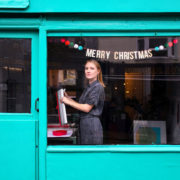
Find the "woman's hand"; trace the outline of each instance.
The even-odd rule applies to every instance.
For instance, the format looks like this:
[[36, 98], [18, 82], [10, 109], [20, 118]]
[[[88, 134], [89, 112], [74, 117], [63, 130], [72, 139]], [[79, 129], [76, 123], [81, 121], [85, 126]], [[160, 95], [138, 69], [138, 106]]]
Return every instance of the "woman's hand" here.
[[64, 96], [68, 98], [70, 98], [66, 92], [64, 92]]
[[64, 98], [63, 96], [60, 100], [61, 103], [64, 103], [68, 105], [71, 100], [71, 99], [64, 96]]

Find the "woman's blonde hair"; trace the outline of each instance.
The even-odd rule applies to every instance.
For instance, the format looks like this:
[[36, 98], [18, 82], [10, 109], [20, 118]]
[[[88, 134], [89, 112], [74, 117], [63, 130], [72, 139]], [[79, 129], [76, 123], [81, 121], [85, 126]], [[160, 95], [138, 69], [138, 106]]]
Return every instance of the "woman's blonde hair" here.
[[100, 83], [104, 88], [105, 86], [105, 85], [103, 81], [102, 74], [101, 66], [100, 65], [96, 60], [92, 59], [88, 60], [87, 60], [85, 65], [88, 63], [93, 63], [99, 71], [98, 77], [97, 78]]

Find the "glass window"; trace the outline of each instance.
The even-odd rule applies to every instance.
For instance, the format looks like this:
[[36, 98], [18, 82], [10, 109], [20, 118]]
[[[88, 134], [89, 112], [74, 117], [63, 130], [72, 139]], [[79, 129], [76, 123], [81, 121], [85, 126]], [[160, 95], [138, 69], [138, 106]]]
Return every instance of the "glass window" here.
[[0, 38], [0, 112], [23, 113], [28, 113], [30, 112], [31, 102], [31, 40], [29, 39], [18, 39]]
[[[103, 144], [180, 144], [180, 52], [179, 37], [49, 37], [48, 40], [48, 130], [48, 144], [89, 144], [85, 142], [89, 135], [82, 137], [82, 132], [84, 131], [90, 134], [96, 134], [97, 140], [102, 134], [94, 131], [89, 132], [89, 126], [93, 126], [98, 127], [97, 123], [93, 124], [88, 124], [94, 118], [90, 118], [83, 130], [81, 125], [82, 123], [81, 111], [66, 104], [67, 124], [63, 125], [60, 113], [58, 113], [58, 105], [59, 103], [57, 93], [60, 88], [65, 89], [69, 97], [78, 102], [85, 88], [89, 88], [85, 75], [85, 64], [87, 60], [92, 59], [96, 60], [101, 65], [104, 84], [105, 82], [105, 96], [103, 110], [102, 114], [98, 117], [102, 126], [103, 131]], [[97, 91], [95, 97], [98, 98], [99, 91]], [[94, 93], [95, 86], [90, 92]], [[96, 107], [96, 103], [94, 103], [92, 108]], [[100, 143], [88, 143], [91, 144], [102, 144]], [[88, 104], [90, 101], [83, 101]], [[91, 101], [94, 98], [90, 96]]]

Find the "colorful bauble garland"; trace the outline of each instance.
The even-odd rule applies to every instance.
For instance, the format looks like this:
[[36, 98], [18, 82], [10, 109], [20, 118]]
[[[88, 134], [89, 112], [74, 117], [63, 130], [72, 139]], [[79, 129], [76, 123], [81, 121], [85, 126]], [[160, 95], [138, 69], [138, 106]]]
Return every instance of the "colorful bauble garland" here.
[[[66, 45], [64, 46], [69, 46], [71, 48], [77, 49], [81, 51], [81, 50], [86, 49], [86, 48], [81, 45], [76, 44], [78, 43], [70, 42], [71, 41], [64, 39], [66, 38], [61, 38], [60, 41], [62, 43]], [[156, 51], [164, 50], [164, 48], [172, 47], [173, 45], [178, 43], [178, 39], [173, 39], [173, 41], [171, 41], [165, 44], [166, 45], [161, 45], [154, 48], [155, 52]], [[52, 42], [52, 40], [49, 41]], [[153, 50], [152, 48], [151, 50]]]
[[164, 50], [164, 48], [172, 47], [173, 45], [178, 43], [178, 39], [173, 39], [173, 41], [171, 41], [165, 44], [166, 45], [160, 45], [158, 48], [158, 46], [154, 48], [155, 51]]
[[63, 42], [65, 45], [70, 47], [73, 48], [80, 50], [86, 49], [85, 48], [84, 49], [82, 45], [78, 45], [77, 43], [71, 42], [70, 41], [65, 39], [66, 38], [63, 38], [60, 40], [62, 44]]

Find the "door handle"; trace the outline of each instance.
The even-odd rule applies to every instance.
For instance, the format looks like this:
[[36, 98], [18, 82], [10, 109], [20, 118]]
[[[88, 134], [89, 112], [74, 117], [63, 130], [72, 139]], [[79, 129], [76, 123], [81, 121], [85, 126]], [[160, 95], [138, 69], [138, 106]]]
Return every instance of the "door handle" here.
[[38, 113], [39, 111], [39, 107], [38, 106], [39, 102], [39, 98], [38, 97], [35, 101], [35, 109]]

